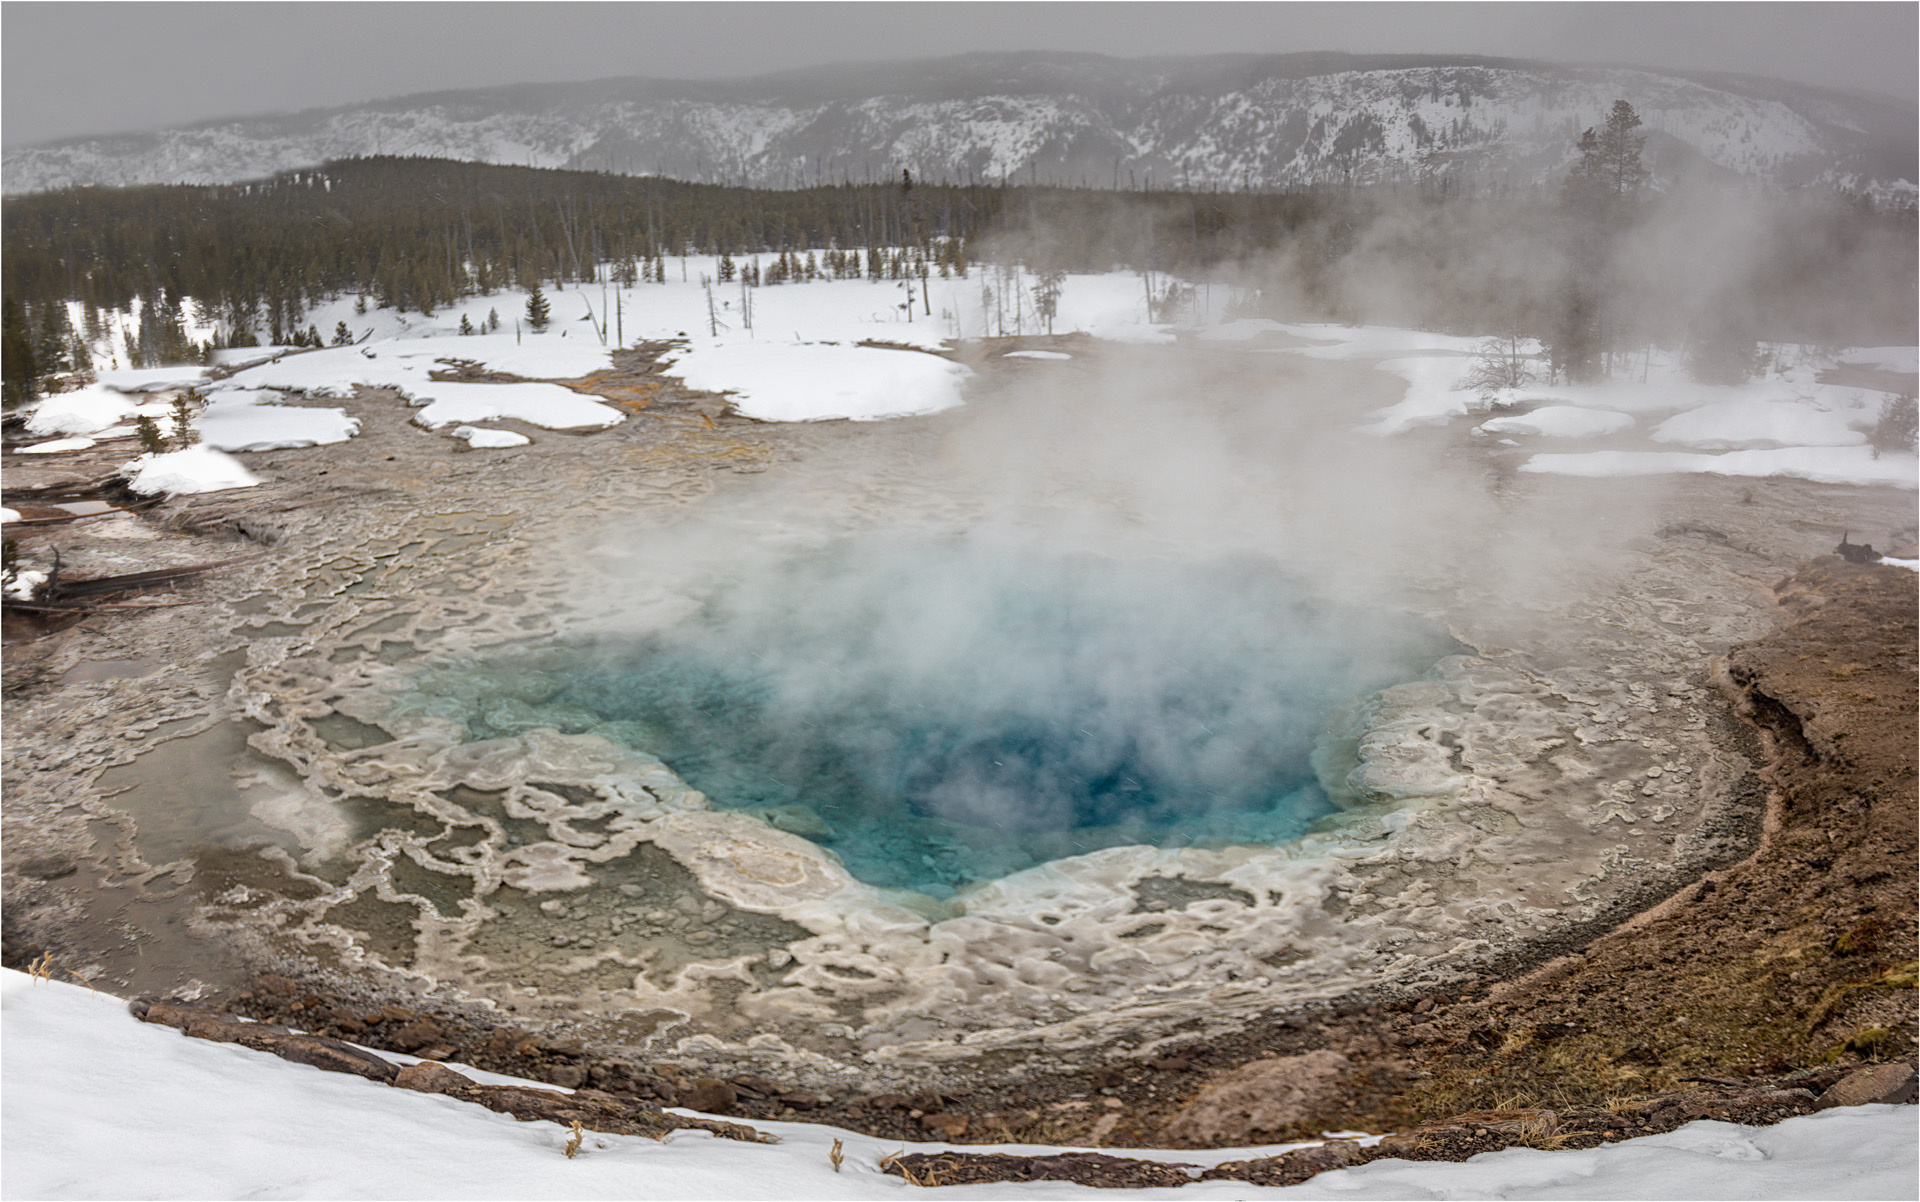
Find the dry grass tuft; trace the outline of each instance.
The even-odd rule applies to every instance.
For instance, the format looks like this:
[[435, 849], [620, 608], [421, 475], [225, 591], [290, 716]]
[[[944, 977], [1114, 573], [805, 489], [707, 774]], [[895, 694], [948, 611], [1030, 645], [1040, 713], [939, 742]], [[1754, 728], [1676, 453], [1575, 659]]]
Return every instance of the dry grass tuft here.
[[830, 1163], [836, 1173], [841, 1172], [844, 1156], [842, 1139], [834, 1138], [829, 1154]]
[[564, 1149], [566, 1156], [570, 1159], [574, 1158], [581, 1149], [584, 1138], [584, 1128], [582, 1122], [575, 1119], [571, 1124], [571, 1135]]

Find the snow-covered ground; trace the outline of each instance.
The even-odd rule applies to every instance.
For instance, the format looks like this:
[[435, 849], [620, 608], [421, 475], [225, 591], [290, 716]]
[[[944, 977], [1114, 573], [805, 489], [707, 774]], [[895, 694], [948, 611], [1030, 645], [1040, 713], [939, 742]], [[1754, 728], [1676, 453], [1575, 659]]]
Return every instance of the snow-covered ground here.
[[[340, 409], [280, 404], [284, 393], [347, 397], [360, 385], [394, 388], [416, 409], [417, 422], [480, 448], [521, 446], [526, 435], [487, 424], [510, 420], [551, 429], [601, 429], [625, 420], [621, 410], [559, 384], [608, 371], [614, 344], [673, 341], [668, 368], [692, 387], [726, 394], [739, 412], [766, 421], [877, 420], [934, 413], [961, 406], [970, 370], [933, 352], [982, 335], [1042, 333], [1036, 278], [1020, 269], [978, 265], [968, 277], [918, 281], [826, 280], [743, 289], [738, 282], [719, 283], [716, 258], [668, 259], [667, 282], [549, 292], [553, 325], [538, 334], [524, 327], [525, 294], [517, 291], [470, 297], [430, 315], [358, 307], [350, 295], [314, 307], [309, 323], [332, 336], [343, 326], [353, 345], [310, 350], [267, 346], [219, 352], [218, 361], [239, 371], [217, 382], [199, 368], [104, 369], [96, 386], [49, 398], [30, 416], [29, 432], [53, 440], [31, 449], [50, 454], [131, 432], [129, 423], [145, 414], [168, 429], [166, 404], [135, 405], [131, 392], [195, 384], [210, 402], [194, 423], [205, 446], [229, 452], [315, 445], [349, 439], [357, 427]], [[1368, 363], [1407, 382], [1403, 398], [1364, 418], [1359, 428], [1382, 437], [1463, 421], [1496, 444], [1530, 451], [1521, 470], [1584, 476], [1623, 476], [1698, 472], [1740, 476], [1784, 475], [1840, 483], [1916, 485], [1913, 454], [1874, 455], [1867, 437], [1892, 393], [1858, 385], [1822, 384], [1818, 375], [1840, 362], [1892, 372], [1914, 371], [1916, 347], [1865, 347], [1823, 356], [1801, 347], [1777, 346], [1765, 374], [1740, 385], [1700, 384], [1673, 355], [1655, 351], [1616, 378], [1591, 385], [1537, 385], [1487, 392], [1466, 386], [1484, 339], [1404, 329], [1221, 318], [1229, 290], [1199, 288], [1171, 322], [1149, 320], [1148, 283], [1133, 272], [1066, 276], [1050, 329], [1126, 343], [1287, 341], [1255, 352]], [[458, 363], [523, 378], [516, 383], [433, 380]], [[1023, 349], [1006, 358], [1063, 359], [1067, 352]]]
[[[1385, 327], [1351, 327], [1242, 320], [1201, 335], [1247, 340], [1269, 330], [1309, 345], [1262, 348], [1260, 352], [1368, 362], [1407, 381], [1402, 400], [1377, 412], [1361, 429], [1384, 437], [1473, 417], [1498, 408], [1499, 414], [1476, 424], [1477, 432], [1511, 441], [1517, 436], [1553, 439], [1552, 449], [1533, 454], [1521, 466], [1522, 471], [1591, 476], [1709, 473], [1736, 476], [1791, 476], [1827, 482], [1915, 487], [1920, 470], [1912, 453], [1873, 454], [1868, 437], [1893, 393], [1852, 384], [1820, 383], [1819, 374], [1841, 363], [1911, 372], [1915, 347], [1873, 347], [1820, 355], [1800, 346], [1779, 346], [1762, 375], [1741, 384], [1705, 384], [1691, 378], [1675, 355], [1655, 351], [1617, 378], [1586, 385], [1535, 385], [1484, 391], [1466, 386], [1485, 340]], [[1571, 449], [1580, 440], [1607, 444], [1587, 450]], [[1538, 343], [1522, 345], [1523, 354], [1539, 354]]]
[[[407, 1091], [138, 1023], [114, 997], [7, 970], [0, 977], [5, 1089], [0, 1098], [0, 1192], [10, 1198], [594, 1198], [754, 1199], [919, 1197], [921, 1190], [879, 1170], [877, 1162], [903, 1145], [829, 1127], [773, 1122], [753, 1124], [782, 1141], [770, 1146], [721, 1140], [704, 1132], [680, 1131], [662, 1141], [589, 1133], [577, 1157], [566, 1158], [567, 1130], [548, 1122], [525, 1123], [456, 1099]], [[1152, 1199], [1309, 1198], [1384, 1199], [1451, 1198], [1913, 1198], [1920, 1169], [1913, 1108], [1883, 1105], [1830, 1110], [1764, 1129], [1701, 1120], [1676, 1131], [1588, 1151], [1503, 1150], [1459, 1164], [1384, 1160], [1283, 1189], [1217, 1181], [1124, 1194]], [[944, 1188], [956, 1199], [1112, 1197], [1111, 1191], [1049, 1182]], [[1202, 1165], [1283, 1151], [1288, 1146], [1199, 1152], [1101, 1150], [1110, 1154]], [[828, 1156], [836, 1138], [844, 1144], [844, 1164], [836, 1173]], [[970, 1151], [1043, 1152], [1055, 1149], [971, 1146]], [[484, 1082], [508, 1080], [453, 1066]]]

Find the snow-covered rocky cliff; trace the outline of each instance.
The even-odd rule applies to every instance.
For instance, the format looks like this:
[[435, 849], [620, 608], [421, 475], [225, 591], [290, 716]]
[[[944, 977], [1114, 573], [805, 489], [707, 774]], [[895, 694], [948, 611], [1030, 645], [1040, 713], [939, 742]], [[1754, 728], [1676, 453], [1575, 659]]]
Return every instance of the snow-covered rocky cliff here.
[[819, 68], [734, 81], [600, 80], [426, 94], [300, 114], [225, 120], [157, 132], [7, 149], [3, 190], [16, 193], [87, 184], [226, 183], [355, 155], [394, 154], [663, 175], [684, 179], [778, 187], [893, 177], [903, 168], [933, 180], [1214, 188], [1420, 181], [1442, 175], [1482, 187], [1533, 183], [1565, 167], [1581, 129], [1600, 123], [1615, 98], [1629, 99], [1643, 119], [1657, 174], [1733, 173], [1773, 187], [1829, 186], [1908, 203], [1915, 196], [1914, 106], [1764, 79], [1482, 58], [1319, 54], [1121, 60], [1089, 55], [1028, 53]]

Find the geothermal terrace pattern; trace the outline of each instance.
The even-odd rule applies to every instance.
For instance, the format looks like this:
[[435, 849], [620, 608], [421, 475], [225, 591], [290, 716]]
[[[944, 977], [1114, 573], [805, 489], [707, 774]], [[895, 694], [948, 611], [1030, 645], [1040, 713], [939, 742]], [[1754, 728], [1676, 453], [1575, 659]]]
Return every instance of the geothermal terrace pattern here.
[[[1107, 348], [1064, 386], [1027, 375], [1055, 365], [993, 365], [965, 410], [904, 424], [784, 428], [705, 418], [671, 390], [637, 419], [591, 435], [555, 434], [503, 455], [457, 452], [417, 434], [392, 392], [365, 387], [346, 403], [363, 431], [344, 451], [262, 456], [260, 489], [171, 501], [161, 513], [178, 528], [244, 515], [273, 538], [272, 553], [228, 571], [204, 606], [160, 611], [43, 652], [43, 680], [105, 660], [168, 663], [174, 670], [27, 695], [9, 722], [10, 854], [78, 865], [67, 899], [35, 921], [85, 932], [104, 980], [154, 992], [226, 983], [187, 928], [260, 965], [495, 1003], [524, 1025], [723, 1068], [780, 1066], [787, 1076], [925, 1082], [992, 1053], [1043, 1046], [1062, 1063], [1206, 1038], [1252, 1015], [1372, 989], [1425, 989], [1565, 946], [1749, 846], [1761, 804], [1753, 763], [1709, 677], [1714, 654], [1770, 628], [1769, 584], [1846, 522], [1900, 523], [1905, 499], [1795, 481], [1687, 480], [1630, 506], [1613, 483], [1495, 472], [1470, 449], [1399, 450], [1350, 432], [1395, 387], [1363, 366], [1168, 348]], [[1457, 652], [1345, 709], [1314, 750], [1314, 770], [1335, 811], [1292, 844], [1116, 845], [1047, 861], [940, 897], [856, 880], [800, 811], [725, 809], [645, 750], [649, 733], [563, 703], [551, 673], [472, 664], [568, 636], [648, 633], [685, 619], [713, 583], [864, 532], [962, 537], [1005, 528], [1054, 546], [1183, 572], [1238, 554], [1287, 563], [1326, 605], [1394, 608], [1449, 634]], [[1221, 462], [1173, 465], [1177, 506], [1139, 469], [1197, 423], [1218, 428]], [[1194, 399], [1176, 414], [1129, 382], [1178, 368]], [[1334, 539], [1307, 505], [1334, 481], [1351, 507]], [[1250, 412], [1241, 398], [1270, 388], [1315, 402]]]

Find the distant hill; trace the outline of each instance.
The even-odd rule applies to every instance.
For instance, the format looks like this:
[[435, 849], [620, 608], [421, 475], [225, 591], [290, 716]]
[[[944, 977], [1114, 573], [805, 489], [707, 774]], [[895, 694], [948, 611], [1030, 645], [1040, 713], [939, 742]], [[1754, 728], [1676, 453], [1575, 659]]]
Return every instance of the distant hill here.
[[1470, 187], [1525, 186], [1548, 179], [1570, 162], [1581, 129], [1600, 123], [1614, 98], [1630, 100], [1643, 119], [1657, 176], [1726, 172], [1777, 188], [1813, 186], [1863, 192], [1883, 202], [1911, 204], [1916, 194], [1915, 106], [1760, 78], [1458, 56], [1244, 55], [1125, 60], [1084, 54], [992, 53], [923, 61], [835, 66], [730, 81], [675, 81], [634, 78], [440, 92], [296, 114], [217, 121], [145, 134], [76, 140], [7, 150], [0, 162], [0, 184], [9, 194], [88, 184], [226, 183], [365, 154], [422, 155], [494, 163], [600, 170], [769, 187], [889, 178], [904, 168], [928, 180], [1034, 182], [1119, 187], [1261, 188], [1448, 180]]

